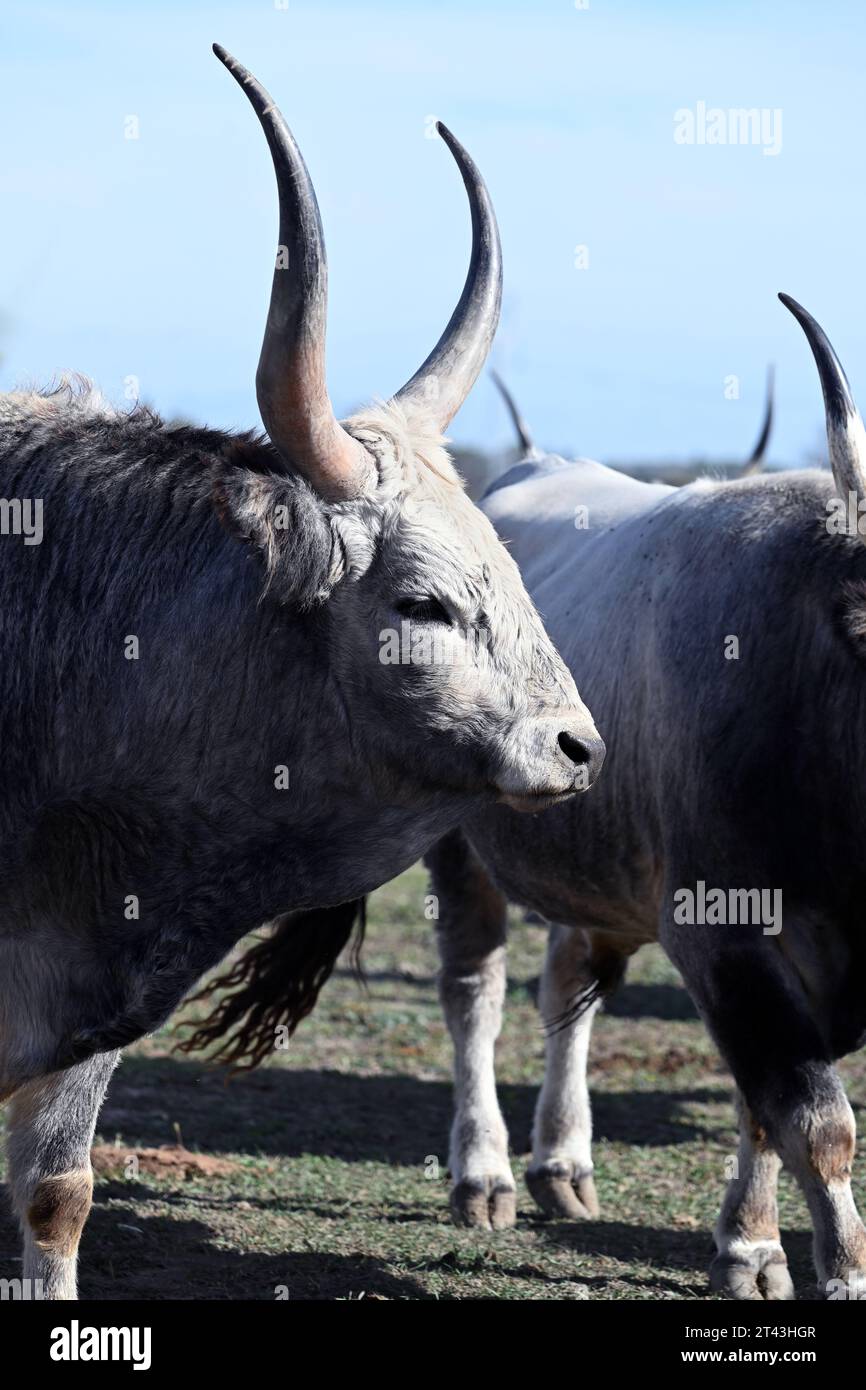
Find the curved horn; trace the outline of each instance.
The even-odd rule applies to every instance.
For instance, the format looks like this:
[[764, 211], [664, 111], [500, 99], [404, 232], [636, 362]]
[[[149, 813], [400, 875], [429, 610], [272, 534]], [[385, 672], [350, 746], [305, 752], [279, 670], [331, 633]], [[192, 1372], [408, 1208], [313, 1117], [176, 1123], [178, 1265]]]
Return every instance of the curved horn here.
[[510, 415], [518, 440], [518, 445], [524, 455], [533, 455], [538, 453], [530, 435], [528, 427], [517, 406], [512, 395], [499, 374], [495, 369], [491, 369], [490, 374], [505, 403]]
[[786, 294], [779, 294], [780, 300], [799, 322], [805, 333], [817, 365], [824, 398], [829, 460], [837, 492], [847, 507], [850, 494], [854, 494], [858, 505], [866, 500], [866, 433], [844, 372], [830, 343], [820, 326], [803, 307]]
[[760, 470], [766, 451], [772, 427], [774, 412], [774, 367], [769, 365], [767, 375], [767, 379], [765, 413], [761, 431], [752, 453], [741, 471], [740, 476], [747, 476], [756, 473]]
[[437, 121], [437, 129], [457, 162], [469, 198], [472, 226], [472, 249], [469, 269], [461, 297], [439, 342], [413, 377], [397, 392], [395, 400], [411, 411], [417, 408], [432, 414], [440, 430], [444, 431], [468, 395], [484, 364], [499, 321], [502, 286], [501, 247], [496, 219], [487, 189], [475, 165], [463, 147], [443, 123]]
[[316, 197], [306, 166], [290, 131], [274, 102], [258, 81], [219, 44], [212, 49], [246, 93], [264, 131], [274, 164], [279, 199], [279, 248], [263, 342], [256, 377], [257, 397], [262, 420], [273, 443], [288, 468], [299, 470], [323, 497], [331, 501], [355, 497], [375, 486], [377, 475], [371, 455], [337, 423], [328, 395], [325, 374], [327, 271], [323, 234]]

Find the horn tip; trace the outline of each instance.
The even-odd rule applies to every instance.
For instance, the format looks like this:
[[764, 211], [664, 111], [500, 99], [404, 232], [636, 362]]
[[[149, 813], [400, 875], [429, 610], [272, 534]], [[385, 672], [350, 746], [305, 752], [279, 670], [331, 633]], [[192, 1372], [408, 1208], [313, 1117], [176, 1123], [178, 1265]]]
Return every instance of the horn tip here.
[[778, 292], [778, 299], [795, 317], [799, 318], [806, 313], [802, 306], [791, 296], [783, 292]]
[[823, 393], [828, 430], [833, 428], [844, 429], [852, 418], [858, 418], [858, 412], [844, 371], [824, 331], [815, 319], [791, 296], [780, 294], [779, 298], [797, 320], [804, 331], [817, 365]]
[[212, 44], [212, 51], [222, 64], [236, 77], [240, 74], [246, 76], [246, 71], [236, 58], [222, 45], [216, 42]]
[[791, 313], [807, 334], [812, 330], [822, 331], [813, 317], [801, 304], [790, 295], [780, 292], [777, 296], [781, 302]]
[[449, 127], [442, 120], [437, 120], [435, 128], [438, 134], [452, 150], [459, 144]]

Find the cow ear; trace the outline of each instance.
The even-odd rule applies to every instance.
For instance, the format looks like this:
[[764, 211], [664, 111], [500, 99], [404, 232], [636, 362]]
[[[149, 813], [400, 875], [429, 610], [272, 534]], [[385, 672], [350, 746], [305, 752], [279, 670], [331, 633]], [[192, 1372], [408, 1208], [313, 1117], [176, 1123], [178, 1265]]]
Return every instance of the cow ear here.
[[230, 466], [216, 476], [213, 488], [214, 506], [221, 524], [236, 539], [250, 545], [259, 556], [265, 572], [265, 591], [278, 601], [308, 609], [327, 599], [347, 570], [343, 546], [322, 501], [303, 480]]

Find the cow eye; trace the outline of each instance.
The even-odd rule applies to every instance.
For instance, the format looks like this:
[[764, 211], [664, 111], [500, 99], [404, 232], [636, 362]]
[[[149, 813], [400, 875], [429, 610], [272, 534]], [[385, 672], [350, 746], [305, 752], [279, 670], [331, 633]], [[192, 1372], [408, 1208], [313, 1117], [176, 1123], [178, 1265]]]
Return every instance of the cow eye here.
[[452, 626], [452, 618], [441, 602], [437, 599], [432, 597], [419, 599], [409, 598], [397, 601], [396, 610], [401, 616], [419, 623], [437, 623]]

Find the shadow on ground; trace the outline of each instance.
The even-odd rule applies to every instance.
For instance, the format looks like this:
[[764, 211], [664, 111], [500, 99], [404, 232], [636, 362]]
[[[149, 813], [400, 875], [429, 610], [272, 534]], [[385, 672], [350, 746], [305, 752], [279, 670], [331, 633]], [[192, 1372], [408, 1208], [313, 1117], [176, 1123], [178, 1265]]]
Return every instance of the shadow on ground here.
[[[371, 1256], [328, 1252], [242, 1253], [220, 1247], [206, 1221], [179, 1215], [127, 1215], [108, 1205], [112, 1197], [170, 1207], [190, 1202], [188, 1197], [159, 1191], [142, 1183], [102, 1183], [82, 1240], [80, 1297], [85, 1300], [180, 1299], [246, 1300], [372, 1298], [417, 1300], [431, 1298], [430, 1291], [413, 1276], [472, 1264], [472, 1253], [451, 1250], [442, 1256], [418, 1259], [410, 1272], [394, 1273], [385, 1262]], [[569, 1274], [546, 1273], [538, 1264], [498, 1257], [497, 1273], [509, 1279], [529, 1279], [546, 1287], [580, 1284], [602, 1297], [613, 1279], [620, 1286], [681, 1297], [707, 1297], [707, 1273], [714, 1249], [709, 1232], [634, 1225], [615, 1220], [571, 1223], [529, 1218], [545, 1241], [578, 1257], [614, 1259], [625, 1267], [618, 1273], [595, 1274], [584, 1268]], [[784, 1230], [783, 1241], [800, 1299], [814, 1297], [809, 1234]], [[17, 1271], [18, 1230], [0, 1193], [0, 1275], [11, 1279]], [[431, 1220], [431, 1212], [393, 1211], [392, 1222]], [[651, 1279], [627, 1266], [656, 1266]], [[682, 1271], [688, 1274], [686, 1286], [674, 1276]], [[326, 1206], [321, 1215], [334, 1218], [334, 1209]], [[291, 1208], [307, 1207], [302, 1200]], [[273, 1204], [285, 1208], [283, 1198]], [[239, 1199], [227, 1198], [229, 1207]]]
[[[695, 1021], [699, 1019], [698, 1013], [687, 991], [681, 986], [670, 983], [654, 983], [636, 982], [622, 984], [604, 1002], [604, 1012], [616, 1017], [638, 1018], [666, 1021]], [[536, 976], [526, 980], [508, 980], [507, 991], [510, 996], [528, 995], [537, 1006], [540, 978]]]
[[697, 1020], [699, 1015], [687, 991], [679, 986], [667, 983], [626, 983], [605, 1002], [605, 1013], [618, 1017], [657, 1019], [662, 1021]]
[[[207, 1151], [290, 1156], [317, 1154], [352, 1161], [376, 1161], [394, 1164], [416, 1164], [428, 1154], [442, 1152], [451, 1124], [451, 1084], [424, 1080], [403, 1074], [359, 1076], [338, 1072], [268, 1068], [227, 1081], [223, 1073], [195, 1062], [171, 1058], [134, 1058], [125, 1062], [113, 1080], [99, 1122], [99, 1132], [109, 1140], [118, 1134], [126, 1145], [147, 1147], [176, 1142], [179, 1131], [185, 1147]], [[708, 1131], [685, 1113], [684, 1107], [719, 1100], [719, 1093], [708, 1087], [674, 1090], [637, 1090], [614, 1094], [601, 1093], [594, 1098], [594, 1127], [597, 1138], [650, 1145], [680, 1144], [708, 1137]], [[537, 1088], [526, 1085], [502, 1085], [500, 1095], [515, 1147], [520, 1151], [530, 1130]]]
[[[582, 1223], [548, 1222], [538, 1219], [538, 1226], [550, 1244], [590, 1258], [610, 1257], [625, 1264], [650, 1264], [658, 1270], [652, 1277], [651, 1287], [669, 1290], [679, 1298], [683, 1296], [682, 1284], [664, 1277], [664, 1270], [695, 1272], [693, 1291], [696, 1298], [707, 1297], [709, 1269], [715, 1250], [710, 1232], [706, 1230], [693, 1231], [604, 1220]], [[782, 1230], [782, 1240], [798, 1295], [808, 1299], [814, 1292], [814, 1274], [811, 1258], [811, 1236], [807, 1232]], [[622, 1273], [616, 1279], [623, 1284], [644, 1287], [647, 1282], [641, 1276]], [[609, 1277], [598, 1282], [602, 1285], [611, 1283]]]
[[[376, 1257], [330, 1253], [242, 1253], [220, 1247], [206, 1222], [160, 1215], [121, 1215], [104, 1204], [114, 1189], [125, 1199], [166, 1204], [166, 1194], [140, 1184], [101, 1184], [80, 1247], [80, 1299], [85, 1300], [215, 1300], [335, 1299], [359, 1296], [417, 1300], [431, 1297], [424, 1287], [409, 1275], [394, 1274]], [[0, 1199], [0, 1276], [13, 1279], [19, 1273], [17, 1231], [4, 1193]]]

